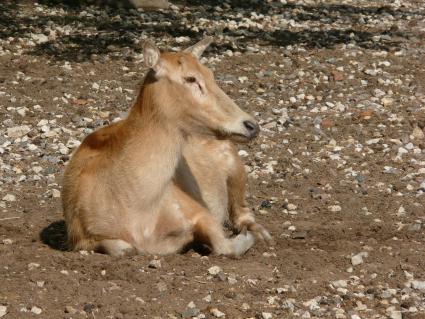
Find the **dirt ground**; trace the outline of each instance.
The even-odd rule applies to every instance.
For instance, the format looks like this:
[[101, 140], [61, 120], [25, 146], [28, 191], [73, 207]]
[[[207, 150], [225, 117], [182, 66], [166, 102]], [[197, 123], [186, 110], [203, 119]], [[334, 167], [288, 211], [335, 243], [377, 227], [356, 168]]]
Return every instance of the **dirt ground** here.
[[[147, 12], [95, 6], [71, 7], [48, 3], [1, 1], [0, 10], [0, 318], [291, 318], [425, 318], [425, 1], [305, 1], [178, 1], [167, 11]], [[179, 50], [200, 39], [204, 33], [214, 35], [216, 42], [206, 53], [204, 62], [214, 70], [218, 83], [241, 107], [255, 115], [262, 127], [261, 136], [248, 145], [239, 145], [249, 176], [248, 200], [258, 219], [272, 234], [275, 242], [271, 247], [259, 242], [240, 259], [218, 256], [203, 256], [193, 251], [178, 255], [116, 258], [90, 252], [70, 252], [66, 250], [60, 198], [62, 174], [74, 148], [91, 131], [125, 115], [135, 97], [146, 70], [142, 62], [140, 43], [150, 37], [164, 50]]]

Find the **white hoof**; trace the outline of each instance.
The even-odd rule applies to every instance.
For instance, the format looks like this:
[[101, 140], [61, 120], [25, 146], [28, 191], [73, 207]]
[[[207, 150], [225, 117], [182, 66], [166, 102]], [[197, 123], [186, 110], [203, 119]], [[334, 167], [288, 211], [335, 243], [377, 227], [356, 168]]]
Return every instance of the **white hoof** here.
[[242, 233], [234, 237], [232, 240], [234, 251], [235, 256], [239, 256], [243, 255], [246, 251], [252, 247], [255, 241], [255, 239], [251, 232], [246, 232], [246, 234], [242, 234]]

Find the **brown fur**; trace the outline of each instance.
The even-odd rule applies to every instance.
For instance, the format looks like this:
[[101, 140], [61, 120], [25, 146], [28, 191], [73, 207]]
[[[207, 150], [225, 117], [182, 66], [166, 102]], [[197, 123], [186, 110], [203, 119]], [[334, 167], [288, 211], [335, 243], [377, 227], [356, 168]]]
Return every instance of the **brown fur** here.
[[[199, 63], [195, 56], [204, 50], [205, 41], [198, 44], [191, 48], [192, 53], [159, 53], [153, 45], [147, 44], [144, 51], [146, 63], [151, 69], [144, 82], [137, 100], [126, 119], [102, 128], [87, 136], [73, 156], [65, 171], [63, 190], [63, 206], [70, 247], [74, 249], [95, 250], [115, 255], [138, 252], [165, 254], [177, 252], [194, 239], [210, 246], [215, 254], [242, 255], [253, 243], [251, 232], [258, 238], [270, 239], [268, 232], [258, 224], [244, 202], [246, 177], [243, 165], [232, 142], [216, 137], [240, 140], [247, 140], [255, 136], [242, 123], [249, 121], [256, 125], [252, 117], [240, 110], [232, 100], [216, 85], [211, 71]], [[229, 220], [236, 228], [244, 233], [232, 238], [226, 238], [223, 228], [224, 221]]]

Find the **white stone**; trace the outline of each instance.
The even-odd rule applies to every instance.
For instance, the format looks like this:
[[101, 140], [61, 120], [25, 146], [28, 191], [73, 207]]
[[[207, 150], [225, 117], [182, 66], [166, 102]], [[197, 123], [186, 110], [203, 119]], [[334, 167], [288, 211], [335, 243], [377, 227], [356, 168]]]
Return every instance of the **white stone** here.
[[7, 307], [2, 305], [0, 305], [0, 318], [5, 316], [7, 313]]
[[358, 254], [351, 257], [351, 262], [353, 266], [355, 266], [359, 265], [363, 263], [363, 256], [360, 254]]
[[332, 212], [340, 212], [342, 210], [341, 206], [337, 205], [332, 205], [327, 208]]
[[402, 319], [402, 315], [401, 311], [395, 310], [393, 310], [389, 312], [389, 317], [392, 319]]
[[52, 189], [52, 197], [55, 198], [60, 198], [61, 194], [61, 193], [60, 191], [56, 189]]
[[16, 201], [16, 199], [15, 195], [11, 194], [9, 194], [5, 195], [2, 199], [3, 201], [12, 202]]
[[422, 129], [421, 130], [418, 126], [414, 126], [416, 127], [413, 129], [412, 135], [415, 140], [421, 140], [425, 138], [425, 135]]
[[384, 107], [388, 107], [392, 105], [394, 101], [392, 98], [385, 97], [381, 99], [381, 102]]
[[31, 312], [37, 315], [41, 314], [42, 313], [42, 309], [36, 306], [34, 306], [31, 308]]
[[411, 287], [414, 289], [421, 290], [425, 290], [425, 281], [413, 280], [411, 283]]
[[296, 210], [297, 209], [297, 205], [293, 204], [292, 205], [291, 203], [287, 205], [288, 210]]
[[31, 34], [31, 37], [37, 44], [41, 44], [49, 41], [48, 37], [46, 35], [39, 33], [41, 34]]
[[242, 157], [247, 157], [249, 154], [247, 151], [243, 150], [239, 150], [238, 155]]
[[331, 283], [334, 288], [346, 288], [347, 286], [348, 285], [346, 280], [339, 280], [331, 282]]
[[219, 318], [224, 318], [225, 316], [225, 314], [216, 308], [214, 308], [210, 310], [210, 312], [214, 317]]
[[218, 266], [213, 266], [208, 269], [209, 274], [213, 275], [217, 275], [218, 273], [222, 272], [222, 269]]
[[10, 138], [15, 139], [21, 137], [25, 135], [32, 130], [31, 129], [28, 125], [21, 125], [23, 126], [18, 126], [12, 127], [7, 129], [7, 134]]
[[266, 312], [262, 312], [262, 318], [265, 319], [272, 319], [273, 317], [271, 313]]

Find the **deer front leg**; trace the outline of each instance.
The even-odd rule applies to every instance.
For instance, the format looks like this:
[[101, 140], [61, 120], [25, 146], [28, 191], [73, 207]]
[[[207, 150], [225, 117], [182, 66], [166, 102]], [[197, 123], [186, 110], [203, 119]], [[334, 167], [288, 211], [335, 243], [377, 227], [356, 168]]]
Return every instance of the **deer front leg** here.
[[252, 232], [256, 238], [268, 242], [272, 242], [272, 237], [268, 231], [261, 225], [256, 222], [254, 215], [248, 207], [245, 199], [245, 195], [247, 179], [245, 169], [239, 155], [235, 152], [235, 168], [232, 173], [228, 177], [227, 183], [229, 199], [229, 217], [235, 229], [242, 234], [248, 231]]
[[221, 224], [210, 214], [208, 212], [200, 211], [194, 228], [194, 235], [195, 241], [211, 247], [213, 253], [219, 255], [226, 255], [238, 257], [244, 254], [248, 249], [252, 247], [255, 241], [251, 232], [247, 232], [239, 234], [237, 236], [230, 238], [226, 238]]

